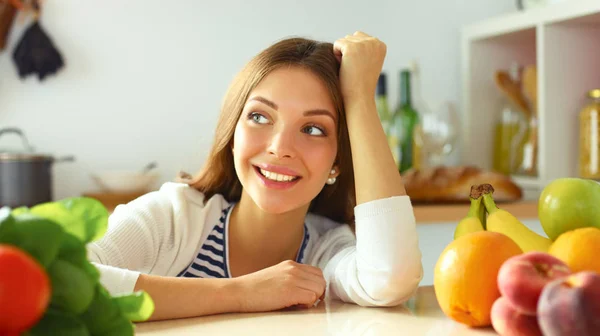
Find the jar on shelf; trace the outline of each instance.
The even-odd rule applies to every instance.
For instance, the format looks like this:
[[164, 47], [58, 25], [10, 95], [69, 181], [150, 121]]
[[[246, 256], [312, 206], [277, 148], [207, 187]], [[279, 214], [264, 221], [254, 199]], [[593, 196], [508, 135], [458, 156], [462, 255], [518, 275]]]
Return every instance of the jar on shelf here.
[[600, 89], [595, 89], [588, 92], [588, 102], [579, 113], [579, 159], [578, 161], [580, 178], [600, 179]]
[[507, 75], [501, 71], [496, 73], [496, 82], [502, 94], [500, 107], [494, 127], [493, 153], [492, 164], [494, 170], [508, 175], [517, 173], [523, 161], [524, 147], [527, 141], [529, 126], [529, 117], [530, 113], [520, 92], [516, 92], [515, 88], [521, 86], [522, 78], [522, 66], [514, 61], [510, 67]]
[[526, 114], [510, 100], [505, 99], [500, 110], [500, 114], [495, 125], [495, 130], [493, 157], [493, 166], [494, 170], [508, 175], [517, 173], [519, 169], [523, 156], [524, 145], [527, 139], [528, 123]]

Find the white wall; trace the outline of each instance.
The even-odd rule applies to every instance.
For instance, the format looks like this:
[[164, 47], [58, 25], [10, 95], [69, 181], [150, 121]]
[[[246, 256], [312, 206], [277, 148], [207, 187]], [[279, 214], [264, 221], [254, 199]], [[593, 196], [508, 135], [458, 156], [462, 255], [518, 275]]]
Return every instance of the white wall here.
[[[423, 74], [423, 92], [426, 97], [459, 101], [459, 27], [466, 23], [515, 10], [514, 0], [422, 0], [418, 1], [348, 0], [325, 1], [321, 0], [288, 1], [246, 0], [209, 1], [191, 0], [170, 1], [158, 0], [47, 0], [41, 22], [66, 58], [66, 69], [41, 84], [33, 76], [23, 82], [18, 78], [10, 54], [21, 34], [23, 25], [18, 26], [11, 34], [9, 47], [0, 55], [0, 127], [15, 126], [23, 129], [37, 150], [58, 155], [76, 155], [77, 162], [55, 165], [55, 198], [63, 198], [96, 188], [88, 173], [105, 169], [138, 169], [151, 160], [158, 161], [163, 181], [171, 180], [180, 169], [195, 173], [200, 167], [209, 149], [222, 96], [233, 75], [255, 54], [273, 42], [286, 36], [297, 35], [331, 41], [358, 30], [377, 36], [389, 46], [384, 70], [392, 72], [390, 79], [391, 103], [395, 104], [397, 97], [397, 71], [415, 57], [419, 60]], [[0, 138], [0, 148], [20, 144], [13, 138]]]

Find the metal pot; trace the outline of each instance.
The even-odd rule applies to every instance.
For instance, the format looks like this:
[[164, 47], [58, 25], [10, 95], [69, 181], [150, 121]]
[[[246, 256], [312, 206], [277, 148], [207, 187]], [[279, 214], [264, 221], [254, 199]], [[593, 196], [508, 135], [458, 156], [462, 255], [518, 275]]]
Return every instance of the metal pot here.
[[52, 201], [53, 194], [52, 185], [52, 165], [57, 162], [74, 161], [74, 156], [59, 158], [55, 158], [49, 155], [34, 153], [34, 149], [30, 145], [22, 131], [16, 128], [5, 128], [0, 130], [0, 137], [7, 134], [15, 134], [21, 137], [24, 149], [21, 151], [14, 151], [0, 150], [0, 207], [5, 206], [13, 208], [24, 206], [31, 207], [38, 204]]

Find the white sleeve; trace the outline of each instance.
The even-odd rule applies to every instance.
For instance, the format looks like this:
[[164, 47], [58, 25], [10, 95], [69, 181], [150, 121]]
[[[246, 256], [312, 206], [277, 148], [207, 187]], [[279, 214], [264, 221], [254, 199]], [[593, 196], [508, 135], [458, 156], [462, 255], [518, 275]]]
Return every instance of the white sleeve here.
[[168, 197], [160, 192], [152, 192], [124, 205], [117, 206], [109, 218], [108, 229], [105, 235], [100, 239], [87, 245], [88, 259], [99, 269], [101, 276], [100, 281], [112, 295], [132, 292], [140, 273], [149, 271], [158, 258], [159, 248], [166, 235], [165, 231], [171, 226], [173, 209]]
[[362, 306], [394, 306], [402, 303], [409, 299], [417, 288], [423, 276], [423, 272], [415, 218], [409, 196], [397, 196], [389, 198], [377, 200], [358, 205], [355, 209], [356, 225], [356, 244], [349, 226], [343, 225], [326, 233], [319, 242], [321, 249], [319, 266], [323, 269], [328, 285], [328, 294], [343, 301], [355, 303]]

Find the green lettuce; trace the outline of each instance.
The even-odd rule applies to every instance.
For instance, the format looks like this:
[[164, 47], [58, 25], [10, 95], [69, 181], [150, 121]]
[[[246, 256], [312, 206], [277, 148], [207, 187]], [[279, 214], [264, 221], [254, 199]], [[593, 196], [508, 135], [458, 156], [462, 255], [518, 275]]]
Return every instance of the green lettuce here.
[[134, 322], [146, 321], [154, 311], [154, 304], [150, 296], [143, 290], [125, 295], [111, 296], [100, 282], [100, 274], [94, 265], [87, 259], [86, 244], [101, 238], [107, 230], [109, 213], [103, 205], [95, 199], [83, 197], [76, 197], [53, 202], [44, 203], [30, 208], [24, 207], [13, 209], [6, 207], [0, 209], [0, 244], [7, 244], [16, 246], [28, 253], [44, 267], [51, 282], [52, 294], [50, 303], [42, 319], [25, 334], [26, 336], [47, 335], [134, 335]]

